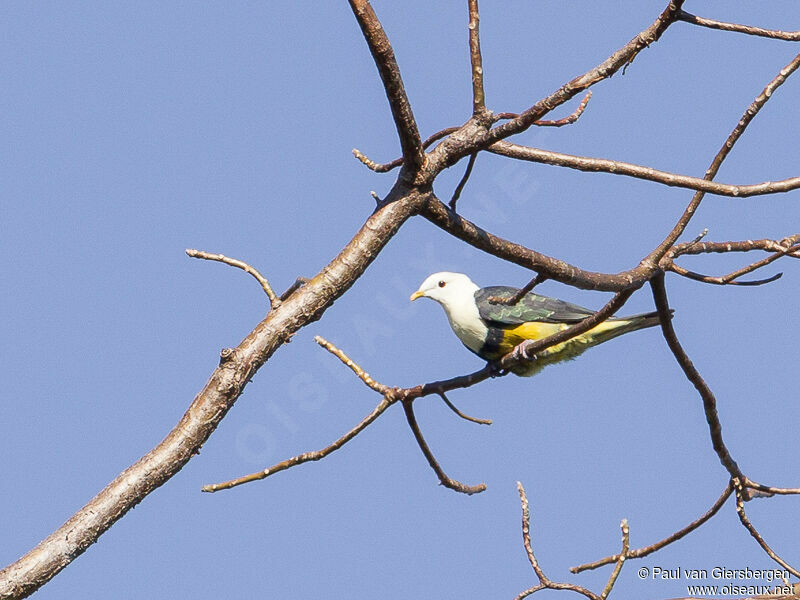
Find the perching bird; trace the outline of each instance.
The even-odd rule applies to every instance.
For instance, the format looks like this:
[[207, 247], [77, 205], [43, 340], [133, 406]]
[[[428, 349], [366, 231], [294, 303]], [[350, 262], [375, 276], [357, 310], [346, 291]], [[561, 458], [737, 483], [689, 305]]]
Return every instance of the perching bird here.
[[[480, 288], [464, 274], [447, 272], [431, 274], [410, 297], [412, 301], [422, 297], [430, 298], [442, 305], [455, 334], [468, 349], [487, 361], [498, 360], [526, 340], [537, 340], [553, 334], [594, 314], [594, 311], [554, 298], [528, 293], [515, 304], [511, 305], [488, 301], [490, 297], [509, 298], [520, 290], [503, 286]], [[510, 369], [519, 376], [533, 376], [548, 365], [575, 358], [589, 348], [628, 332], [659, 325], [658, 313], [652, 312], [628, 317], [612, 317], [584, 333], [564, 342], [550, 347], [538, 354], [535, 361], [522, 363]]]

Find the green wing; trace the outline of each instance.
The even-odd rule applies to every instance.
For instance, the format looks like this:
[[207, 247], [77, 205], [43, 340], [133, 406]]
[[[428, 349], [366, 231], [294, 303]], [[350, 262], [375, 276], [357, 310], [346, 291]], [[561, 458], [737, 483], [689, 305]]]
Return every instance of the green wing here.
[[486, 321], [500, 325], [516, 325], [533, 321], [553, 323], [574, 323], [580, 321], [593, 314], [595, 311], [564, 301], [557, 299], [530, 293], [522, 298], [514, 305], [509, 305], [491, 302], [489, 297], [509, 298], [519, 291], [517, 288], [502, 286], [493, 286], [480, 289], [475, 292], [475, 298], [479, 311], [480, 317]]

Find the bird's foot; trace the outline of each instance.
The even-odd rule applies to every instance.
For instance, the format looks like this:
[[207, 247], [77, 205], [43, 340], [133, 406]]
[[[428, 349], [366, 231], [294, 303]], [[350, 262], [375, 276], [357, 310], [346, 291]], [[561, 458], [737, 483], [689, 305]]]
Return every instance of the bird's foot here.
[[532, 343], [530, 340], [518, 345], [514, 350], [512, 355], [515, 359], [519, 360], [528, 361], [532, 362], [537, 360], [538, 357], [536, 353], [529, 352], [529, 348]]

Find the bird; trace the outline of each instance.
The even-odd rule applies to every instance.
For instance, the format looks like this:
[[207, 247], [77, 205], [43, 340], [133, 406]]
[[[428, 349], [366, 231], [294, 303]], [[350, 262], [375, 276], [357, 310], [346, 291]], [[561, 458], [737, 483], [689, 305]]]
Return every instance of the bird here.
[[[558, 332], [593, 315], [595, 311], [561, 300], [529, 292], [512, 305], [497, 300], [512, 298], [520, 289], [504, 286], [479, 287], [465, 273], [439, 272], [429, 275], [410, 297], [411, 301], [424, 297], [436, 301], [443, 307], [453, 332], [468, 349], [486, 361], [497, 361], [525, 340], [538, 340]], [[657, 311], [624, 317], [612, 317], [585, 332], [566, 341], [552, 346], [537, 354], [535, 359], [512, 366], [510, 370], [517, 375], [527, 377], [535, 375], [548, 365], [574, 359], [589, 348], [626, 333], [658, 325], [660, 321]]]

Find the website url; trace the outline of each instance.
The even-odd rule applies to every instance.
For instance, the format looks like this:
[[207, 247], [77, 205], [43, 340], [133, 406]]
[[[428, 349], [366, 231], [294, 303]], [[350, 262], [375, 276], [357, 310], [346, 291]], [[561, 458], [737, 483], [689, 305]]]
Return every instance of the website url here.
[[705, 596], [744, 595], [748, 596], [767, 595], [791, 595], [793, 592], [791, 585], [777, 586], [778, 587], [763, 585], [742, 585], [728, 584], [723, 586], [709, 585], [703, 585], [687, 586], [687, 594], [690, 596]]

